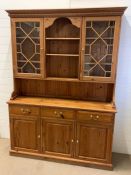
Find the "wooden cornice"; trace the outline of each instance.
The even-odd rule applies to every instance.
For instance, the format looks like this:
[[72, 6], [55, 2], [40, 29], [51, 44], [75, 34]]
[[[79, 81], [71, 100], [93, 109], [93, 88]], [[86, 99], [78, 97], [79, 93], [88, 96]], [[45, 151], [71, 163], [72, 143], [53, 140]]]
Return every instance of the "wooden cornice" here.
[[64, 16], [62, 17], [67, 16], [122, 16], [127, 7], [108, 7], [106, 8], [90, 8], [72, 9], [42, 9], [18, 10], [6, 10], [6, 11], [11, 18], [27, 18], [32, 17], [37, 18], [37, 17], [41, 18], [45, 17]]

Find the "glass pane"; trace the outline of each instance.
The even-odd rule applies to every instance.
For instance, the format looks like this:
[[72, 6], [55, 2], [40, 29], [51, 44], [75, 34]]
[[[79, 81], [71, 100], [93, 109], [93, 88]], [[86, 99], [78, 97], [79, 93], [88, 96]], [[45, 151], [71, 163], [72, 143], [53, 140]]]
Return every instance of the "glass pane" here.
[[40, 55], [39, 54], [35, 54], [31, 59], [31, 61], [40, 61]]
[[96, 65], [95, 68], [91, 69], [91, 71], [89, 71], [89, 76], [104, 76], [105, 75], [105, 71], [98, 65]]
[[29, 63], [27, 63], [23, 68], [23, 72], [26, 73], [35, 73], [35, 68]]
[[30, 37], [39, 37], [39, 28], [34, 28], [30, 34]]
[[86, 42], [85, 47], [84, 66], [84, 71], [83, 69], [84, 76], [93, 76], [106, 77], [110, 77], [111, 75], [112, 57], [113, 49], [114, 35], [115, 21], [87, 21], [86, 24]]
[[106, 55], [107, 51], [107, 44], [101, 39], [97, 39], [91, 46], [91, 53], [90, 53], [96, 61], [99, 61], [100, 60]]
[[23, 31], [26, 31], [24, 32], [28, 34], [33, 30], [34, 26], [34, 22], [21, 22], [21, 29], [23, 29]]
[[107, 21], [92, 21], [92, 28], [99, 34], [103, 33], [103, 30], [104, 32], [107, 28], [109, 24], [109, 22]]
[[35, 73], [39, 74], [40, 72], [40, 22], [16, 22], [16, 30], [17, 54], [17, 64], [18, 68], [17, 69], [19, 73]]

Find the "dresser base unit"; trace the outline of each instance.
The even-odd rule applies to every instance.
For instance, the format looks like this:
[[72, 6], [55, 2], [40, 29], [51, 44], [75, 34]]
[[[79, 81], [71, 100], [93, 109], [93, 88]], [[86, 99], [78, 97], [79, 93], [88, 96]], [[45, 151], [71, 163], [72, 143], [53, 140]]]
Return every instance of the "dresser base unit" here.
[[94, 102], [90, 102], [74, 100], [43, 98], [23, 97], [19, 97], [14, 100], [9, 101], [10, 126], [11, 140], [11, 154], [26, 155], [30, 155], [35, 157], [39, 157], [47, 159], [58, 160], [84, 165], [91, 166], [112, 168], [112, 161], [111, 157], [112, 153], [112, 141], [114, 121], [115, 114], [115, 110], [110, 103], [104, 103]]
[[112, 7], [108, 8], [67, 9], [37, 10], [7, 10], [11, 20], [12, 50], [13, 70], [14, 90], [8, 103], [9, 109], [10, 134], [11, 142], [11, 155], [22, 156], [62, 162], [92, 167], [107, 169], [112, 169], [112, 145], [114, 125], [116, 109], [115, 104], [115, 90], [116, 78], [117, 60], [119, 41], [121, 18], [126, 7]]

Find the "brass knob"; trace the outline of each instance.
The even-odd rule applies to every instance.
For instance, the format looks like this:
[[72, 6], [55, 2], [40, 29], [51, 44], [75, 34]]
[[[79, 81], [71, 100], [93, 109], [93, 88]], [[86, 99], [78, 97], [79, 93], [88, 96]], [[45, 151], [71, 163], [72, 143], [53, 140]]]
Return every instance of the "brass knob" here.
[[72, 138], [71, 142], [73, 143], [74, 141]]
[[60, 114], [60, 118], [61, 116], [64, 120], [64, 117], [63, 112], [58, 113]]
[[21, 108], [21, 110], [23, 114], [28, 114], [32, 112], [28, 109], [25, 109]]
[[97, 114], [96, 118], [99, 119], [99, 116]]
[[22, 107], [21, 109], [22, 113], [24, 110]]
[[63, 115], [63, 112], [58, 113], [61, 115]]
[[27, 111], [26, 109], [27, 113], [31, 113], [31, 112], [28, 108]]
[[54, 111], [54, 114], [57, 115], [57, 113], [58, 112]]
[[90, 118], [93, 118], [93, 115], [91, 113]]
[[40, 138], [40, 135], [36, 136], [39, 138]]
[[79, 140], [77, 140], [76, 143], [79, 143]]

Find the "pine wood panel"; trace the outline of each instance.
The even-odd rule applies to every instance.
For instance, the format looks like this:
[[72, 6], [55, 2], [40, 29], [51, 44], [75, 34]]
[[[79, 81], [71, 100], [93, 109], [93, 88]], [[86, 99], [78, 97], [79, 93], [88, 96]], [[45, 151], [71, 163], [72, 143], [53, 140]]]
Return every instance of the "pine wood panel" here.
[[43, 150], [45, 154], [52, 154], [62, 156], [70, 156], [70, 158], [73, 154], [73, 149], [72, 151], [74, 139], [74, 133], [73, 122], [63, 121], [65, 122], [58, 120], [52, 120], [42, 119], [42, 140]]
[[111, 150], [109, 145], [113, 144], [112, 143], [112, 140], [110, 136], [112, 135], [112, 129], [103, 125], [93, 125], [86, 123], [78, 122], [77, 125], [77, 147], [76, 154], [78, 158], [82, 159], [86, 160], [85, 159], [89, 160], [93, 159], [97, 161], [109, 161], [110, 163], [111, 159], [110, 161]]
[[97, 122], [95, 121], [100, 122], [102, 122], [113, 123], [114, 119], [114, 115], [106, 113], [102, 113], [90, 111], [91, 112], [85, 111], [78, 111], [77, 114], [77, 119], [80, 121], [90, 121]]
[[[61, 54], [72, 54], [72, 55], [74, 54], [79, 55], [79, 42], [81, 42], [77, 39], [78, 40], [73, 39], [75, 40], [71, 39], [71, 40], [69, 39], [68, 41], [65, 37], [65, 41], [64, 39], [60, 40], [56, 39], [55, 41], [55, 39], [49, 40], [46, 41], [46, 51], [47, 55], [49, 53], [56, 54], [60, 53]], [[72, 59], [74, 58], [69, 58]]]
[[16, 116], [12, 116], [10, 120], [11, 124], [12, 141], [12, 145], [13, 149], [18, 150], [16, 151], [20, 150], [32, 152], [39, 152], [40, 147], [39, 146], [40, 132], [39, 134], [40, 129], [39, 128], [39, 124], [38, 119], [34, 118], [22, 117], [21, 118]]
[[22, 105], [10, 105], [9, 108], [9, 112], [12, 116], [12, 114], [17, 115], [21, 115], [36, 116], [40, 116], [40, 111], [39, 107], [32, 106]]
[[110, 102], [112, 101], [112, 97], [113, 89], [114, 85], [112, 84], [91, 83], [83, 82], [73, 82], [55, 81], [47, 81], [31, 80], [21, 79], [17, 79], [15, 80], [16, 84], [17, 94], [19, 96], [35, 96], [48, 97], [65, 98], [76, 99], [85, 100], [105, 102]]
[[41, 110], [41, 117], [55, 118], [62, 119], [74, 119], [75, 113], [73, 110], [69, 110], [58, 108], [48, 108], [42, 107]]
[[[80, 37], [80, 28], [77, 27], [73, 25], [72, 24], [71, 20], [69, 18], [61, 17], [60, 18], [56, 18], [53, 23], [53, 25], [52, 22], [52, 18], [49, 18], [50, 21], [51, 19], [51, 23], [52, 25], [49, 27], [45, 29], [45, 37], [58, 37], [56, 38], [60, 37], [71, 38], [69, 37], [76, 38]], [[76, 20], [80, 20], [79, 18]]]
[[46, 73], [46, 77], [54, 77], [58, 78], [56, 77], [67, 78], [78, 78], [78, 66], [79, 60], [78, 58], [80, 57], [72, 57], [74, 56], [70, 57], [66, 56], [65, 57], [59, 56], [60, 57], [56, 56], [47, 56], [46, 59], [46, 68], [47, 72]]

